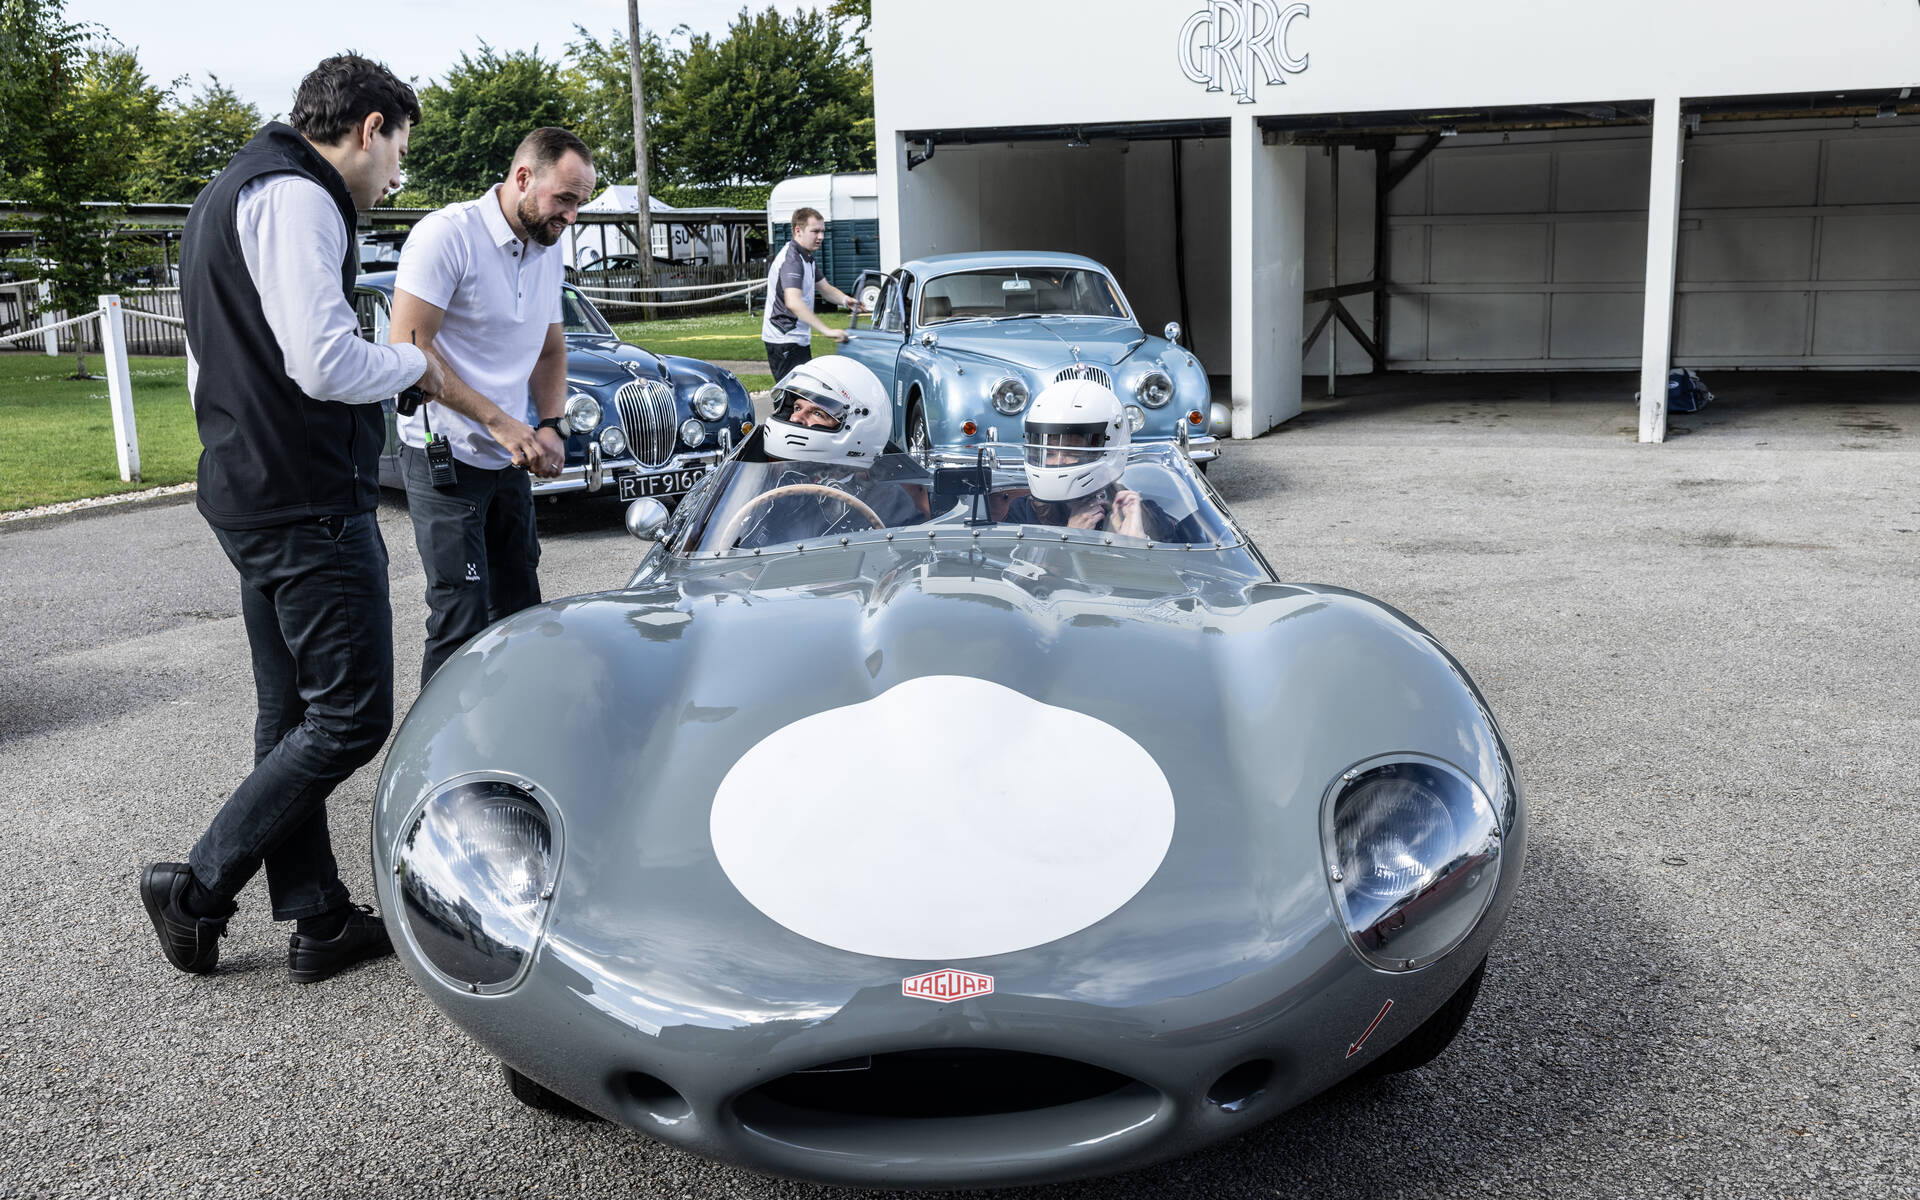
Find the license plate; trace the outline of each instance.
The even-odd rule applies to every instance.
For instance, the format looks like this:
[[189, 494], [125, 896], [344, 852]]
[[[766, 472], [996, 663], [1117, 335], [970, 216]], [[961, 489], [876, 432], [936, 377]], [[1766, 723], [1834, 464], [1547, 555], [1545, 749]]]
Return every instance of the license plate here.
[[699, 467], [651, 474], [623, 472], [616, 475], [619, 499], [625, 501], [646, 498], [668, 497], [682, 495], [690, 491], [709, 468]]

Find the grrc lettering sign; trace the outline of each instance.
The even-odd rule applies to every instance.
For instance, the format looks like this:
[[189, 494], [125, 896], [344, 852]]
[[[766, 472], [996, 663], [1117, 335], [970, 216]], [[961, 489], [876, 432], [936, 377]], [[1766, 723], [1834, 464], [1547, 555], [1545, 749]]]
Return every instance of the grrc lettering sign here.
[[1241, 103], [1254, 103], [1256, 85], [1261, 76], [1269, 85], [1283, 85], [1285, 73], [1300, 74], [1308, 68], [1308, 55], [1293, 58], [1288, 49], [1288, 34], [1293, 23], [1311, 12], [1307, 3], [1294, 3], [1281, 10], [1279, 0], [1209, 0], [1205, 7], [1188, 17], [1179, 33], [1178, 52], [1180, 67], [1188, 80], [1206, 85], [1208, 92], [1229, 91]]

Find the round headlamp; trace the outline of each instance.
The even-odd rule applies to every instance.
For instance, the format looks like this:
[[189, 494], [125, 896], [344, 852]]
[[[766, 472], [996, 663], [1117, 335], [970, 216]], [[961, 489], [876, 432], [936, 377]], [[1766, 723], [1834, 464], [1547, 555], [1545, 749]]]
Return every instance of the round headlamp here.
[[1135, 397], [1140, 403], [1152, 408], [1159, 408], [1167, 404], [1173, 396], [1173, 385], [1168, 375], [1158, 370], [1151, 370], [1140, 379], [1135, 388]]
[[715, 383], [709, 382], [701, 385], [693, 394], [692, 407], [701, 420], [708, 421], [718, 420], [724, 416], [727, 410], [727, 399], [725, 390]]
[[1501, 850], [1500, 829], [1492, 803], [1469, 777], [1438, 760], [1410, 757], [1364, 764], [1345, 773], [1331, 790], [1323, 815], [1323, 835], [1335, 897], [1352, 944], [1368, 962], [1385, 970], [1405, 971], [1428, 965], [1460, 945], [1477, 925], [1497, 887]]
[[556, 864], [550, 820], [539, 802], [525, 789], [498, 779], [458, 783], [436, 794], [420, 809], [395, 855], [396, 881], [405, 928], [423, 958], [439, 973], [471, 991], [503, 991], [517, 983], [527, 967], [545, 919]]
[[1146, 413], [1136, 405], [1130, 405], [1125, 406], [1124, 412], [1131, 431], [1137, 433], [1142, 429], [1146, 422]]
[[599, 426], [601, 419], [601, 408], [597, 400], [584, 393], [574, 393], [568, 397], [564, 412], [565, 418], [573, 433], [589, 433]]
[[602, 453], [607, 458], [618, 458], [626, 453], [628, 446], [627, 440], [622, 429], [617, 426], [611, 426], [601, 432], [599, 442]]
[[700, 420], [690, 416], [680, 424], [678, 432], [681, 442], [688, 447], [697, 447], [703, 445], [707, 439], [707, 430]]
[[1009, 377], [1001, 380], [995, 385], [990, 394], [990, 399], [994, 409], [1004, 415], [1015, 415], [1025, 410], [1030, 399], [1029, 390], [1024, 382], [1016, 378]]

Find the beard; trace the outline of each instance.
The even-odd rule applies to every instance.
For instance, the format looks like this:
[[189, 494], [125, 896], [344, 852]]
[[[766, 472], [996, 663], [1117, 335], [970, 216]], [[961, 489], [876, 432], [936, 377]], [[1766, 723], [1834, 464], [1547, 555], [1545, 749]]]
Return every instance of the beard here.
[[560, 232], [553, 229], [549, 223], [553, 217], [542, 215], [532, 195], [522, 196], [517, 208], [517, 214], [530, 239], [543, 246], [552, 246], [559, 240]]

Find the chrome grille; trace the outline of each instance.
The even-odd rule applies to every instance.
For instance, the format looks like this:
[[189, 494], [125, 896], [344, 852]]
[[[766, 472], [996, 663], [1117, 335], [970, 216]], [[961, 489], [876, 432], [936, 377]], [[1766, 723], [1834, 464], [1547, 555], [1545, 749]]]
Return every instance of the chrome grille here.
[[1070, 380], [1090, 380], [1110, 389], [1112, 386], [1110, 374], [1101, 368], [1082, 363], [1064, 368], [1054, 376], [1053, 382], [1062, 382]]
[[671, 388], [663, 382], [654, 380], [636, 380], [620, 386], [616, 394], [615, 400], [621, 422], [634, 458], [642, 465], [656, 467], [664, 465], [672, 455], [676, 442], [676, 409]]

